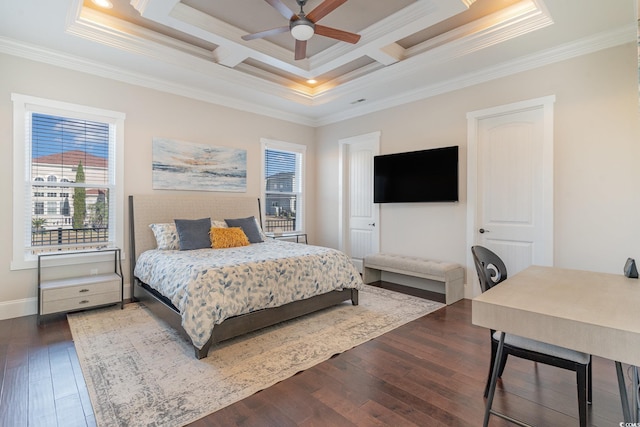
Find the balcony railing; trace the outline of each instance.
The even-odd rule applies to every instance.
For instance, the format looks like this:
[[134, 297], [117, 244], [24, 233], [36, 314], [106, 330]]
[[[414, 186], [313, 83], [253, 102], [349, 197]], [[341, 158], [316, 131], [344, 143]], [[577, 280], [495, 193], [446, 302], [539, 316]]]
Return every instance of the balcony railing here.
[[265, 232], [279, 232], [296, 231], [296, 222], [295, 218], [273, 218], [267, 217], [265, 223]]
[[32, 247], [47, 246], [72, 245], [88, 245], [108, 242], [108, 228], [92, 228], [70, 229], [64, 229], [60, 228], [51, 230], [44, 229], [44, 230], [33, 231], [31, 235], [31, 243]]

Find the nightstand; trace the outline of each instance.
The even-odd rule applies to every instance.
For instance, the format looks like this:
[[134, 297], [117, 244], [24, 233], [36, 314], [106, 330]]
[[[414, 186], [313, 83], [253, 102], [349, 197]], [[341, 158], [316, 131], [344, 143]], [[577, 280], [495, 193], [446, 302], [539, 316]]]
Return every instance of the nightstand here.
[[290, 240], [295, 238], [296, 243], [301, 243], [301, 239], [304, 244], [308, 244], [307, 238], [307, 234], [303, 232], [287, 232], [277, 233], [269, 232], [264, 234], [267, 236], [274, 239], [279, 239]]
[[[84, 251], [62, 252], [43, 253], [38, 255], [38, 324], [44, 316], [52, 314], [70, 312], [120, 303], [122, 309], [124, 305], [123, 294], [124, 283], [121, 260], [121, 251], [118, 247]], [[59, 256], [83, 254], [97, 254], [100, 253], [113, 253], [114, 265], [114, 272], [105, 274], [74, 277], [52, 280], [42, 280], [42, 263], [45, 258]]]

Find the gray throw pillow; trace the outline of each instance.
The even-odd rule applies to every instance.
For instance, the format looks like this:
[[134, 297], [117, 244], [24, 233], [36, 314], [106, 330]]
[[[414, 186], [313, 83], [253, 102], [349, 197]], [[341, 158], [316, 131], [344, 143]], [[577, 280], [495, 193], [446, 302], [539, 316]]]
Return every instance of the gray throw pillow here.
[[180, 250], [190, 250], [206, 248], [211, 248], [211, 243], [209, 233], [211, 226], [211, 222], [210, 218], [196, 219], [198, 220], [178, 219], [174, 220], [179, 239]]
[[256, 218], [252, 215], [251, 217], [234, 219], [225, 219], [225, 221], [229, 227], [240, 227], [248, 237], [250, 243], [258, 243], [263, 242], [260, 231], [257, 224]]

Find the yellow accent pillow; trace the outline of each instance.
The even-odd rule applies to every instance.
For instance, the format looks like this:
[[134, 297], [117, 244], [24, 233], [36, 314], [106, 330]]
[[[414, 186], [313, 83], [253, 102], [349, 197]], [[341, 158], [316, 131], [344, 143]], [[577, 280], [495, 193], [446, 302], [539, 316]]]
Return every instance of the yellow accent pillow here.
[[215, 249], [237, 247], [251, 245], [246, 235], [240, 227], [234, 227], [224, 228], [212, 227], [210, 230], [211, 247]]

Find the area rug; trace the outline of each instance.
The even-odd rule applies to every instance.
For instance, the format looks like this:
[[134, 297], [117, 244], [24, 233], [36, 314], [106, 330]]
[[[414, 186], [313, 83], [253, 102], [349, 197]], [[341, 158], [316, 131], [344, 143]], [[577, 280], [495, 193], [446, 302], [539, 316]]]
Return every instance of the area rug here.
[[366, 285], [360, 293], [358, 306], [352, 306], [350, 302], [224, 342], [211, 349], [207, 358], [196, 360], [192, 346], [176, 332], [138, 304], [127, 304], [124, 309], [110, 308], [68, 315], [69, 323], [98, 426], [181, 426], [194, 421], [304, 370], [406, 323], [441, 308], [443, 304]]

